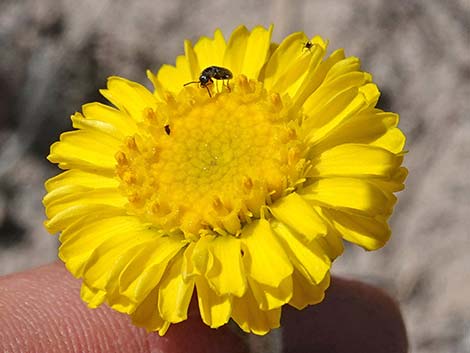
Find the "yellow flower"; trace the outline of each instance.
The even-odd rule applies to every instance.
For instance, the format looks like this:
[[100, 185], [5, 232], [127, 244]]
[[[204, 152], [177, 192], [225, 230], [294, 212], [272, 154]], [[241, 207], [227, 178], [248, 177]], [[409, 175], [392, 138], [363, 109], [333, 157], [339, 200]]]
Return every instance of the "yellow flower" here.
[[[61, 232], [59, 256], [73, 275], [83, 279], [81, 295], [91, 308], [105, 302], [116, 310], [130, 315], [136, 325], [164, 334], [170, 325], [186, 320], [189, 303], [195, 291], [202, 320], [212, 328], [221, 327], [231, 318], [245, 331], [263, 335], [279, 325], [282, 305], [289, 304], [299, 309], [321, 301], [328, 286], [331, 262], [343, 251], [342, 238], [370, 250], [383, 246], [391, 234], [387, 223], [396, 199], [394, 192], [401, 190], [407, 171], [401, 167], [405, 137], [397, 127], [398, 115], [374, 108], [380, 94], [369, 73], [361, 72], [358, 58], [345, 56], [341, 48], [325, 58], [327, 43], [317, 36], [310, 39], [300, 32], [291, 34], [278, 45], [271, 42], [272, 28], [255, 27], [251, 32], [241, 25], [226, 42], [220, 30], [216, 30], [213, 38], [202, 37], [194, 47], [185, 41], [185, 55], [177, 57], [176, 66], [163, 65], [156, 75], [147, 73], [155, 88], [153, 93], [138, 84], [119, 77], [109, 77], [107, 89], [100, 91], [115, 107], [94, 103], [83, 105], [82, 112], [72, 115], [74, 131], [64, 133], [52, 146], [48, 159], [66, 171], [46, 182], [46, 227], [52, 233]], [[199, 77], [207, 67], [209, 76]]]

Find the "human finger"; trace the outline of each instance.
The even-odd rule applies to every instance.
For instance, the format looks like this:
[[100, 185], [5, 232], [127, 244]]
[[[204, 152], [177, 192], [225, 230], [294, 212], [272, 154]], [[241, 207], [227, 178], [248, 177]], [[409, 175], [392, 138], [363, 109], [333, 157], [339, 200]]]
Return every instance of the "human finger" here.
[[327, 291], [325, 299], [322, 303], [306, 308], [301, 311], [288, 307], [283, 312], [283, 345], [285, 353], [347, 352], [352, 353], [404, 353], [408, 351], [408, 344], [404, 322], [397, 303], [382, 290], [360, 282], [333, 277], [330, 287]]
[[226, 326], [216, 330], [210, 328], [203, 324], [198, 315], [189, 315], [188, 320], [176, 325], [172, 325], [165, 336], [161, 337], [156, 333], [148, 333], [143, 329], [135, 327], [130, 321], [129, 317], [104, 306], [91, 310], [79, 298], [80, 282], [73, 278], [60, 262], [24, 272], [10, 275], [0, 278], [0, 352], [18, 353], [23, 352], [32, 352], [69, 353], [73, 352], [88, 353], [138, 352], [181, 353], [217, 352], [238, 353], [246, 352], [242, 339], [230, 331]]

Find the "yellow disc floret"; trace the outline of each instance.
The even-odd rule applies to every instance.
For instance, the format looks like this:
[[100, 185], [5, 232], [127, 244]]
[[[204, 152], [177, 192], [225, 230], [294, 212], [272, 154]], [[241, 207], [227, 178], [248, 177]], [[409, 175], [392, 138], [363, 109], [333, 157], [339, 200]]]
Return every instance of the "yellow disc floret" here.
[[168, 93], [166, 102], [158, 104], [156, 109], [145, 109], [143, 121], [135, 135], [127, 138], [121, 150], [116, 154], [118, 175], [121, 182], [120, 190], [126, 195], [130, 212], [144, 217], [156, 227], [169, 231], [183, 231], [187, 237], [197, 236], [210, 232], [239, 235], [242, 225], [254, 218], [264, 217], [263, 207], [271, 203], [293, 187], [301, 178], [305, 163], [302, 157], [303, 148], [297, 136], [298, 123], [301, 117], [290, 113], [288, 102], [282, 100], [278, 94], [267, 92], [259, 82], [239, 76], [213, 98], [203, 89], [188, 87], [175, 97]]

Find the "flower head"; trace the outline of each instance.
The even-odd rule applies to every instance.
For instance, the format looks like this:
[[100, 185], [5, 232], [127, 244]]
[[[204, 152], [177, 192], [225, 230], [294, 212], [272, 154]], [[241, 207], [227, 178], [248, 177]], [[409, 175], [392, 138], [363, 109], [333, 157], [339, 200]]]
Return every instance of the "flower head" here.
[[271, 43], [271, 28], [256, 27], [251, 32], [242, 26], [235, 30], [227, 43], [218, 29], [212, 38], [201, 38], [194, 47], [186, 40], [185, 55], [177, 57], [176, 66], [163, 65], [156, 75], [147, 73], [155, 88], [154, 93], [139, 84], [117, 77], [109, 77], [107, 89], [100, 91], [115, 107], [94, 103], [83, 105], [82, 112], [72, 115], [74, 131], [61, 134], [60, 141], [53, 144], [48, 159], [66, 171], [46, 182], [46, 228], [53, 233], [61, 231], [59, 256], [73, 275], [83, 280], [81, 295], [91, 308], [106, 302], [113, 309], [129, 314], [136, 325], [164, 334], [170, 324], [185, 321], [191, 297], [196, 293], [202, 320], [211, 327], [220, 327], [231, 318], [245, 331], [263, 335], [279, 325], [282, 305], [289, 304], [299, 309], [321, 301], [328, 286], [331, 262], [343, 251], [342, 238], [372, 251], [384, 245], [391, 234], [387, 223], [396, 199], [394, 192], [401, 190], [407, 171], [401, 167], [405, 137], [397, 127], [399, 116], [375, 108], [379, 93], [369, 74], [361, 71], [358, 58], [344, 56], [343, 50], [337, 50], [325, 59], [327, 43], [320, 37], [307, 38], [304, 33], [293, 33], [279, 44]]

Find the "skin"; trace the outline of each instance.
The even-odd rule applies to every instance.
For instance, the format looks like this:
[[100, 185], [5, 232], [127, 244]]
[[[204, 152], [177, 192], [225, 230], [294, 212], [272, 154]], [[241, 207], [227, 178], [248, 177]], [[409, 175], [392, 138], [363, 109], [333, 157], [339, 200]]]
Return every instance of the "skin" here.
[[[104, 306], [93, 310], [88, 309], [79, 297], [80, 282], [72, 277], [59, 262], [24, 272], [0, 277], [0, 352], [58, 352], [65, 353], [128, 352], [177, 353], [190, 352], [194, 353], [211, 352], [241, 353], [248, 352], [243, 335], [235, 333], [226, 326], [216, 330], [208, 328], [200, 321], [195, 304], [190, 308], [188, 321], [172, 325], [164, 338], [155, 333], [147, 334], [145, 330], [133, 326], [127, 316], [116, 312]], [[299, 311], [289, 307], [283, 310], [282, 324], [285, 352], [366, 353], [405, 353], [408, 349], [407, 338], [402, 318], [397, 304], [382, 291], [362, 283], [334, 277], [325, 300], [320, 304]]]

